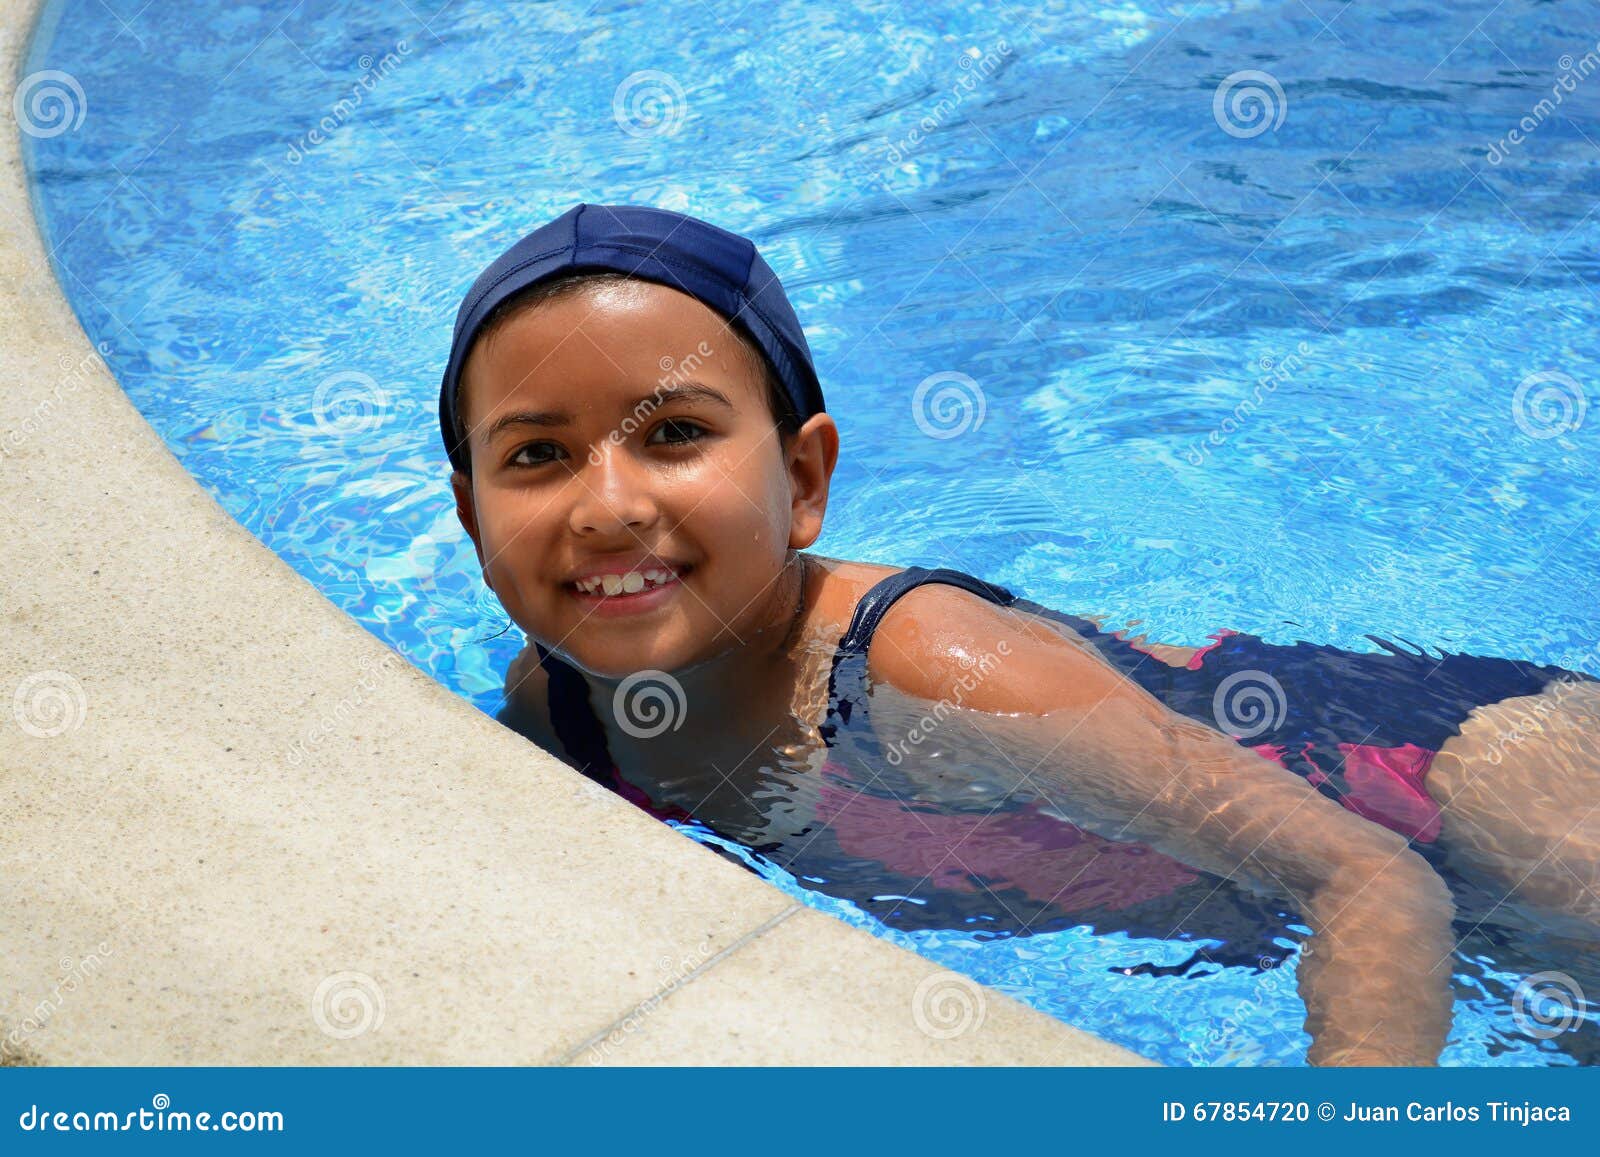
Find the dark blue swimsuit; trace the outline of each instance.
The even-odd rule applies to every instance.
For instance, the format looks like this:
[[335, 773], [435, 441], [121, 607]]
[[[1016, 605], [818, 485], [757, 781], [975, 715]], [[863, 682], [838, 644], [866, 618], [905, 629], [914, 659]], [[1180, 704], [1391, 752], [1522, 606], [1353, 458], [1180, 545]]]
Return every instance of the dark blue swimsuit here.
[[[1222, 631], [1184, 667], [1171, 666], [1087, 619], [1052, 610], [957, 570], [911, 567], [877, 583], [861, 599], [831, 661], [828, 712], [820, 729], [831, 757], [824, 766], [820, 825], [800, 846], [755, 848], [814, 888], [842, 896], [897, 928], [966, 927], [981, 935], [1009, 935], [1082, 924], [1162, 939], [1203, 938], [1222, 942], [1206, 959], [1231, 963], [1283, 957], [1285, 927], [1296, 915], [1140, 844], [1103, 839], [1039, 811], [1037, 803], [975, 809], [909, 803], [917, 788], [892, 768], [868, 719], [867, 651], [878, 624], [899, 597], [926, 583], [951, 584], [994, 603], [1063, 623], [1091, 642], [1109, 662], [1172, 709], [1220, 730], [1306, 779], [1352, 811], [1399, 831], [1426, 855], [1438, 831], [1438, 810], [1421, 785], [1433, 755], [1477, 706], [1538, 692], [1556, 679], [1599, 681], [1594, 676], [1512, 660], [1406, 651], [1370, 635], [1383, 653], [1361, 654], [1302, 642], [1280, 647], [1251, 635]], [[536, 651], [549, 676], [549, 708], [556, 733], [574, 764], [662, 818], [691, 819], [682, 809], [657, 804], [617, 773], [581, 674], [540, 645]]]

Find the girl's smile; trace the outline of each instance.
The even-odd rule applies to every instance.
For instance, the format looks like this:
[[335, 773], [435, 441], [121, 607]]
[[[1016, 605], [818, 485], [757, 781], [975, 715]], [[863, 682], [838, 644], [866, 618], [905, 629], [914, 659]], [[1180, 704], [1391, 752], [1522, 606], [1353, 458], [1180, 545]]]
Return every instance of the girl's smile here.
[[[762, 360], [725, 318], [687, 294], [653, 282], [621, 279], [588, 283], [509, 315], [477, 341], [466, 363], [460, 398], [472, 469], [453, 477], [459, 511], [474, 540], [486, 580], [519, 627], [594, 677], [614, 680], [645, 668], [677, 672], [730, 655], [750, 656], [775, 647], [788, 633], [795, 603], [792, 552], [813, 542], [820, 528], [836, 435], [826, 414], [812, 418], [813, 431], [779, 435]], [[724, 673], [736, 683], [748, 657]]]
[[682, 593], [682, 579], [692, 568], [684, 565], [668, 563], [652, 556], [633, 562], [616, 561], [584, 567], [584, 574], [568, 583], [575, 599], [593, 615], [641, 615], [655, 610]]

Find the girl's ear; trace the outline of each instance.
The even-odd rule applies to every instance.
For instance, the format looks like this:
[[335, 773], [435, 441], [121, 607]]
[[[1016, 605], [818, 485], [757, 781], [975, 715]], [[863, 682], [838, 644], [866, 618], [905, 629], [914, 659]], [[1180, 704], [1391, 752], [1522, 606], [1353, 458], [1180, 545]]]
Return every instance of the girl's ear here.
[[451, 481], [454, 494], [458, 518], [466, 532], [473, 542], [480, 566], [484, 565], [481, 537], [477, 521], [471, 476], [457, 470], [452, 472]]
[[839, 442], [837, 427], [828, 413], [818, 413], [809, 418], [790, 440], [785, 457], [791, 482], [791, 524], [788, 546], [795, 549], [808, 548], [821, 534], [832, 474], [837, 461]]

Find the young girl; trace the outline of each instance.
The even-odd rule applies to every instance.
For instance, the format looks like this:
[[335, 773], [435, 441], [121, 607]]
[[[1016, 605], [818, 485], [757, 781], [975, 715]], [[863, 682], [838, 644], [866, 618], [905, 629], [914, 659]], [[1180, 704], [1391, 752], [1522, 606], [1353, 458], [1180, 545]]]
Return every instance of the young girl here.
[[[491, 588], [533, 645], [509, 672], [505, 720], [584, 772], [762, 849], [828, 847], [845, 860], [875, 859], [908, 876], [959, 878], [999, 899], [1032, 903], [1023, 927], [1077, 912], [1132, 911], [1173, 887], [1238, 888], [1284, 901], [1314, 933], [1298, 964], [1313, 1064], [1432, 1064], [1450, 1020], [1451, 893], [1420, 853], [1452, 848], [1486, 891], [1573, 935], [1595, 936], [1599, 827], [1591, 817], [1600, 680], [1492, 660], [1344, 655], [1331, 667], [1310, 652], [1225, 633], [1203, 653], [1130, 642], [954, 570], [899, 569], [803, 554], [821, 533], [839, 443], [799, 324], [776, 277], [747, 240], [681, 214], [641, 207], [580, 205], [518, 242], [477, 280], [461, 306], [440, 399], [457, 509]], [[1412, 707], [1367, 692], [1396, 684], [1359, 664], [1412, 663]], [[1548, 707], [1510, 743], [1491, 701]], [[918, 826], [893, 839], [879, 820], [890, 810]], [[1270, 705], [1271, 730], [1250, 723], [1257, 695]]]

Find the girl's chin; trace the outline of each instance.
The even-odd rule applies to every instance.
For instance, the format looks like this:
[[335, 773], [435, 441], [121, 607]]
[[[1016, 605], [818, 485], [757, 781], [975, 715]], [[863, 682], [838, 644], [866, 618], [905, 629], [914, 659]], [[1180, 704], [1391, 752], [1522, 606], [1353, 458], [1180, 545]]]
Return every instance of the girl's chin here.
[[681, 648], [657, 646], [642, 646], [592, 648], [574, 644], [571, 639], [563, 650], [566, 657], [586, 675], [601, 680], [618, 682], [648, 671], [657, 675], [680, 669], [691, 664], [694, 658]]

